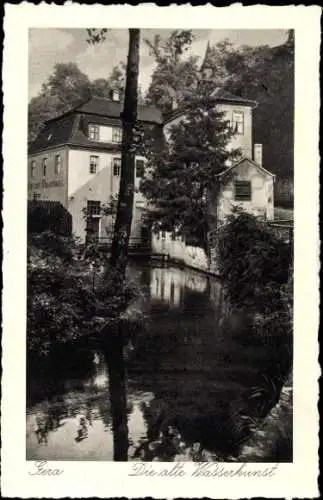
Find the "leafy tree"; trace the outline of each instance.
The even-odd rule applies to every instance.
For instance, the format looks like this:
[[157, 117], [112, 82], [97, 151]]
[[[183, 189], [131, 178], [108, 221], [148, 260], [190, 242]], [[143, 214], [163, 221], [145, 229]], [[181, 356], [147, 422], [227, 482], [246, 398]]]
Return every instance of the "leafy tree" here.
[[169, 140], [162, 149], [154, 149], [150, 152], [149, 161], [152, 167], [141, 183], [142, 191], [155, 207], [155, 218], [169, 229], [179, 225], [187, 233], [195, 238], [197, 243], [207, 250], [207, 237], [210, 227], [210, 223], [216, 223], [211, 217], [209, 208], [210, 192], [214, 197], [218, 186], [216, 174], [220, 173], [232, 159], [238, 155], [239, 151], [235, 150], [229, 151], [227, 147], [233, 132], [228, 128], [227, 123], [223, 118], [224, 114], [217, 109], [216, 103], [210, 92], [211, 88], [206, 84], [201, 84], [192, 99], [183, 120], [171, 128]]
[[110, 97], [111, 87], [109, 80], [102, 78], [97, 78], [99, 79], [95, 79], [92, 83], [92, 91], [93, 97], [99, 97], [108, 98]]
[[81, 71], [75, 63], [64, 63], [56, 64], [53, 72], [42, 86], [41, 91], [38, 96], [31, 99], [28, 109], [28, 137], [29, 141], [34, 140], [46, 120], [53, 118], [65, 112], [92, 97], [105, 97], [109, 98], [111, 89], [116, 87], [123, 88], [124, 86], [125, 64], [121, 61], [120, 64], [112, 69], [110, 76], [106, 79], [102, 77], [91, 82], [87, 75]]
[[33, 140], [36, 136], [43, 124], [45, 120], [52, 118], [61, 114], [88, 99], [91, 95], [91, 83], [89, 79], [78, 67], [75, 63], [68, 63], [66, 64], [60, 63], [55, 65], [54, 71], [43, 85], [40, 94], [30, 101], [28, 113], [29, 123], [29, 140]]
[[[254, 47], [247, 46], [235, 47], [226, 39], [209, 48], [208, 61], [213, 69], [212, 80], [214, 87], [221, 87], [240, 96], [258, 101], [258, 105], [253, 114], [253, 140], [263, 144], [264, 163], [270, 171], [278, 175], [278, 183], [281, 178], [291, 179], [293, 172], [293, 131], [294, 109], [294, 30], [288, 30], [285, 42], [277, 47], [262, 46]], [[193, 58], [183, 60], [182, 56], [193, 40], [191, 32], [174, 31], [167, 40], [163, 41], [158, 37], [148, 44], [157, 64], [147, 96], [148, 101], [160, 108], [165, 115], [169, 114], [172, 108], [172, 100], [176, 100], [179, 107], [190, 101], [192, 93], [194, 94], [199, 74], [197, 60]]]
[[196, 87], [198, 66], [197, 65], [197, 57], [190, 56], [189, 58], [183, 60], [183, 55], [189, 48], [194, 38], [193, 37], [191, 30], [177, 30], [172, 32], [169, 38], [163, 41], [159, 35], [156, 35], [153, 41], [145, 40], [150, 50], [150, 54], [154, 56], [157, 66], [152, 75], [152, 79], [147, 94], [147, 103], [157, 106], [166, 115], [172, 111], [172, 103], [173, 101], [180, 105], [185, 102], [193, 94]]
[[[121, 61], [118, 66], [114, 66], [108, 79], [102, 78], [97, 79], [92, 82], [92, 95], [95, 97], [103, 97], [110, 98], [110, 93], [112, 89], [117, 88], [124, 92], [125, 72], [125, 64]], [[122, 95], [123, 98], [123, 92]]]
[[294, 140], [293, 133], [294, 111], [294, 37], [293, 30], [289, 30], [285, 43], [275, 47], [270, 47], [265, 45], [256, 47], [243, 46], [235, 48], [229, 44], [217, 44], [213, 49], [218, 63], [214, 70], [218, 74], [221, 67], [225, 74], [220, 85], [235, 94], [258, 101], [258, 105], [253, 114], [253, 134], [255, 142], [263, 143], [264, 163], [270, 171], [278, 175], [278, 179], [283, 178], [290, 178], [293, 174], [293, 152]]
[[44, 95], [55, 96], [59, 99], [60, 105], [64, 108], [72, 105], [70, 104], [80, 102], [91, 97], [91, 83], [87, 75], [80, 71], [78, 67], [75, 63], [70, 63], [64, 64], [60, 63], [55, 65], [55, 68], [53, 73], [48, 80], [43, 86]]
[[292, 263], [292, 253], [291, 248], [275, 236], [270, 228], [262, 221], [249, 214], [244, 212], [240, 208], [235, 210], [226, 223], [219, 231], [218, 248], [218, 253], [223, 281], [232, 305], [239, 308], [260, 311], [266, 314], [276, 312], [284, 307], [282, 296], [283, 289], [288, 282], [290, 267]]

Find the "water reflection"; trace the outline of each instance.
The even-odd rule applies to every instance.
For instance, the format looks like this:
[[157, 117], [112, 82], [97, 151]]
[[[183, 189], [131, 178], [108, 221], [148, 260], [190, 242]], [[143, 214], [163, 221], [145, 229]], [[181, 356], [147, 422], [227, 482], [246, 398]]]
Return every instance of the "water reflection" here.
[[172, 267], [156, 267], [151, 270], [150, 281], [150, 292], [152, 300], [158, 300], [172, 307], [177, 308], [181, 306], [185, 291], [185, 287], [195, 292], [202, 294], [207, 291], [208, 282], [208, 278], [207, 276], [193, 271], [180, 269]]
[[[134, 352], [128, 360], [127, 414], [129, 433], [129, 458], [135, 460], [228, 460], [248, 436], [248, 429], [262, 404], [251, 404], [250, 398], [276, 361], [276, 351], [241, 343], [223, 324], [223, 294], [219, 281], [193, 271], [164, 267], [136, 265], [129, 270], [131, 276], [141, 287], [142, 293], [136, 307], [143, 311], [146, 317], [146, 329], [136, 333]], [[91, 351], [92, 362], [86, 365], [85, 374], [75, 380], [72, 373], [62, 375], [60, 380], [42, 377], [32, 387], [40, 387], [38, 402], [30, 405], [27, 412], [27, 460], [113, 460], [112, 420], [109, 393], [109, 374], [105, 354], [96, 348]], [[35, 394], [29, 394], [29, 400], [35, 401]], [[265, 394], [265, 400], [271, 399]]]

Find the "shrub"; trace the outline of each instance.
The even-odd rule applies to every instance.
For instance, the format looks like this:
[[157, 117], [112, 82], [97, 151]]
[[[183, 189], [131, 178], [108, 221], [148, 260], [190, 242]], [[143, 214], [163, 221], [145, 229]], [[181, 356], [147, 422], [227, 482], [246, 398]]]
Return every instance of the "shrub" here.
[[98, 332], [98, 316], [106, 322], [118, 320], [121, 312], [125, 310], [129, 304], [136, 296], [134, 288], [131, 284], [118, 285], [119, 281], [111, 271], [103, 278], [102, 273], [97, 279], [94, 288], [89, 264], [93, 264], [93, 259], [99, 257], [94, 250], [84, 257], [80, 264], [74, 259], [75, 243], [70, 239], [60, 237], [50, 232], [46, 232], [38, 235], [30, 235], [28, 243], [27, 292], [27, 349], [40, 357], [46, 356], [56, 346], [72, 342], [81, 337], [91, 335], [95, 336]]
[[276, 310], [281, 307], [281, 297], [280, 288], [288, 279], [288, 272], [292, 257], [290, 247], [276, 237], [267, 225], [253, 216], [237, 210], [219, 231], [218, 248], [221, 275], [232, 305], [239, 307], [248, 307], [263, 310]]

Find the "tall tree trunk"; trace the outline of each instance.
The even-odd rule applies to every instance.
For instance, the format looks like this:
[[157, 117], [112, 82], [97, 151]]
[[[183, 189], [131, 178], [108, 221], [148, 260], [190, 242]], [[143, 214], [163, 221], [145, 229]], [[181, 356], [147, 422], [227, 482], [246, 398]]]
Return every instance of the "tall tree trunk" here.
[[136, 29], [129, 29], [129, 45], [127, 66], [126, 73], [126, 82], [124, 106], [122, 117], [123, 136], [122, 141], [121, 170], [121, 175], [116, 219], [110, 259], [110, 264], [111, 268], [116, 268], [120, 279], [124, 279], [125, 272], [128, 253], [128, 248], [132, 221], [134, 190], [134, 172], [135, 156], [133, 148], [134, 128], [136, 124], [137, 118], [138, 83], [140, 30]]
[[[110, 260], [110, 269], [108, 273], [113, 272], [114, 280], [117, 280], [117, 293], [123, 294], [128, 253], [128, 248], [132, 222], [134, 189], [134, 173], [135, 153], [133, 148], [134, 140], [134, 129], [137, 119], [137, 103], [139, 60], [139, 52], [140, 30], [136, 29], [129, 29], [129, 45], [126, 75], [126, 82], [124, 106], [122, 117], [122, 127], [123, 131], [121, 161], [121, 175], [117, 211]], [[107, 341], [106, 356], [108, 362], [110, 395], [114, 441], [114, 461], [128, 461], [128, 431], [126, 405], [126, 373], [123, 352], [123, 333], [119, 319], [115, 327], [106, 332], [105, 336]]]

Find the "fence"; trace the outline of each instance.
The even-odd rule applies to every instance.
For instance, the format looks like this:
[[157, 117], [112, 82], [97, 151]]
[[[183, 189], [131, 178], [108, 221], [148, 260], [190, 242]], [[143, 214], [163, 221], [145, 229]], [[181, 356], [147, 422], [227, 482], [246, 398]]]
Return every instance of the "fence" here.
[[71, 236], [72, 232], [72, 216], [60, 202], [45, 200], [29, 200], [27, 208], [27, 225], [29, 234], [36, 233], [40, 233], [49, 230], [58, 235], [63, 236]]
[[294, 233], [294, 226], [293, 221], [287, 220], [274, 220], [276, 221], [272, 221], [268, 222], [268, 225], [272, 230], [277, 237], [282, 240], [286, 243], [291, 244], [293, 243]]

